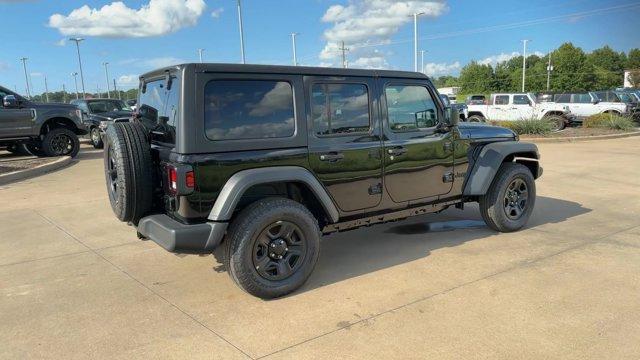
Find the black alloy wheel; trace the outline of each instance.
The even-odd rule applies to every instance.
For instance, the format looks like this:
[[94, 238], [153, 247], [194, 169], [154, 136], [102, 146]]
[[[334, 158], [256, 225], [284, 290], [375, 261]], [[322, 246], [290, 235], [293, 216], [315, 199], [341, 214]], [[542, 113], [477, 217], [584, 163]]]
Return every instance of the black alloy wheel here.
[[505, 192], [504, 201], [503, 199], [505, 213], [510, 220], [517, 220], [525, 213], [528, 202], [528, 190], [526, 182], [521, 178], [515, 178], [508, 186]]
[[304, 262], [307, 249], [306, 239], [298, 226], [288, 221], [278, 221], [267, 226], [258, 236], [255, 240], [253, 248], [253, 263], [257, 273], [264, 279], [275, 281], [286, 279], [298, 270]]
[[73, 140], [71, 138], [68, 134], [60, 133], [62, 134], [56, 134], [51, 140], [50, 145], [51, 149], [56, 156], [63, 156], [68, 154], [72, 152], [74, 144]]

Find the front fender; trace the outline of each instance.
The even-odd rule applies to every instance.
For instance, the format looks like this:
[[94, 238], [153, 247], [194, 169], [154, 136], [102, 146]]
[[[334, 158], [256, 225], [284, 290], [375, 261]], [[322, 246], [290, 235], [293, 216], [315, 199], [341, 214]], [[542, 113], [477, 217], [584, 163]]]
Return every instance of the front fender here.
[[538, 169], [532, 174], [537, 179], [541, 174], [541, 169], [537, 163], [540, 157], [537, 146], [531, 143], [509, 141], [507, 142], [501, 142], [491, 143], [484, 146], [475, 160], [472, 169], [468, 174], [463, 191], [463, 195], [484, 195], [487, 191], [501, 165], [508, 157], [516, 161], [524, 161], [535, 162], [535, 169]]

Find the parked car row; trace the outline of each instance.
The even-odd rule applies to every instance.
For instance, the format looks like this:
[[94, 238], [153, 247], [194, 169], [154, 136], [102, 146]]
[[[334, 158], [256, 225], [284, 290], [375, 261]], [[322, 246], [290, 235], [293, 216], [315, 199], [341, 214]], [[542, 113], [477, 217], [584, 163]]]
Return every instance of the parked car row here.
[[581, 119], [594, 115], [604, 113], [609, 113], [624, 116], [632, 116], [636, 118], [640, 115], [640, 91], [631, 89], [625, 90], [584, 92], [564, 93], [542, 93], [538, 95], [538, 101], [543, 102], [552, 102], [562, 104], [567, 106], [571, 112]]
[[106, 99], [74, 100], [71, 104], [57, 103], [39, 103], [28, 99], [0, 85], [0, 146], [11, 152], [29, 153], [38, 156], [76, 156], [80, 146], [78, 136], [89, 134], [93, 147], [102, 148], [102, 134], [107, 124], [113, 121], [127, 121], [132, 115], [132, 110], [122, 100]]

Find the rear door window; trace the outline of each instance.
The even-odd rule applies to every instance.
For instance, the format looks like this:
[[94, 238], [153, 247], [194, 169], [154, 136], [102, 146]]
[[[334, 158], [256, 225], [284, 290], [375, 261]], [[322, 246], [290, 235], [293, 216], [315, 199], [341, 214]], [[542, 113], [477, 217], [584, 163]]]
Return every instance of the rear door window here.
[[495, 97], [494, 101], [494, 105], [508, 105], [509, 103], [509, 96], [507, 95], [499, 95]]
[[356, 133], [365, 133], [369, 131], [370, 125], [369, 99], [367, 86], [363, 84], [332, 83], [328, 84], [317, 83], [313, 85], [312, 92], [312, 112], [315, 135], [321, 136]]
[[231, 140], [277, 138], [284, 138], [293, 136], [295, 132], [295, 116], [292, 84], [286, 81], [264, 80], [212, 80], [205, 85], [205, 130], [207, 138], [211, 140]]

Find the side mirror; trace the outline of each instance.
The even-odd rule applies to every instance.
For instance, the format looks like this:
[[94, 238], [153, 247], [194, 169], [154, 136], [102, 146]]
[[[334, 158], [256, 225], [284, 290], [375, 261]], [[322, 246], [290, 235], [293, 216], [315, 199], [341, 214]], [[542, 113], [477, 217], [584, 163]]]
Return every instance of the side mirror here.
[[459, 122], [460, 114], [458, 110], [453, 108], [448, 108], [447, 119], [447, 125], [452, 126], [457, 126]]
[[19, 107], [19, 102], [15, 96], [13, 95], [6, 95], [3, 99], [3, 106], [6, 108], [14, 108]]
[[592, 101], [592, 105], [593, 103], [594, 105], [599, 103], [600, 101], [597, 99], [593, 99]]

